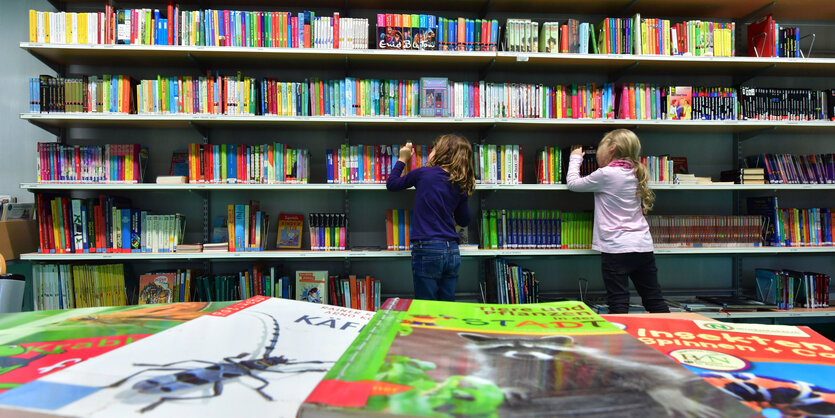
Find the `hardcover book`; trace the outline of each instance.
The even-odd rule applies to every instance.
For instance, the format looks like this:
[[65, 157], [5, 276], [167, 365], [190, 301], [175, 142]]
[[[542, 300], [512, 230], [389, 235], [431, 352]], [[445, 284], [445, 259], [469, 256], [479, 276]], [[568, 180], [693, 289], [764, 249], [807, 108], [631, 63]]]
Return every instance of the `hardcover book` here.
[[443, 117], [448, 116], [447, 111], [447, 99], [448, 79], [441, 77], [423, 77], [420, 81], [421, 90], [420, 103], [420, 115], [430, 117]]
[[163, 274], [145, 274], [140, 276], [139, 283], [139, 291], [138, 304], [147, 304], [168, 303], [172, 302], [175, 274], [171, 273], [165, 273]]
[[89, 417], [172, 416], [226, 417], [235, 416], [292, 416], [300, 404], [368, 322], [374, 313], [260, 296], [248, 299], [157, 334], [7, 392], [0, 396], [0, 415], [9, 407], [16, 416], [26, 412]]
[[17, 401], [15, 388], [80, 363], [107, 352], [127, 345], [153, 334], [227, 306], [228, 302], [200, 303], [193, 302], [170, 305], [112, 307], [103, 307], [27, 312], [0, 315], [0, 409]]
[[300, 249], [304, 218], [304, 214], [280, 214], [279, 217], [277, 238], [277, 249]]
[[556, 410], [566, 416], [753, 416], [755, 412], [601, 318], [579, 301], [515, 306], [394, 299], [388, 301], [309, 396], [299, 411], [299, 417], [348, 415], [365, 416], [388, 414], [446, 416], [551, 416]]
[[765, 416], [827, 416], [835, 413], [835, 402], [830, 398], [835, 389], [835, 344], [808, 327], [796, 326], [737, 323], [627, 315], [604, 315], [603, 317], [621, 327], [641, 341], [673, 359], [686, 368], [701, 376], [704, 380], [738, 399]]
[[296, 299], [307, 302], [328, 304], [328, 286], [327, 281], [328, 275], [328, 271], [296, 271]]

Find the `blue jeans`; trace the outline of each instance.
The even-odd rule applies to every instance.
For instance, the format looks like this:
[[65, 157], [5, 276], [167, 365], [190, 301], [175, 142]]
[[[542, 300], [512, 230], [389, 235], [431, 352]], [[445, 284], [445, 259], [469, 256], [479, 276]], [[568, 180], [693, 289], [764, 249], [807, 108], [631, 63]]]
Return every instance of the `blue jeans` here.
[[461, 260], [457, 241], [431, 240], [433, 241], [415, 241], [411, 242], [412, 269], [415, 293], [415, 299], [450, 301], [454, 301], [454, 294]]

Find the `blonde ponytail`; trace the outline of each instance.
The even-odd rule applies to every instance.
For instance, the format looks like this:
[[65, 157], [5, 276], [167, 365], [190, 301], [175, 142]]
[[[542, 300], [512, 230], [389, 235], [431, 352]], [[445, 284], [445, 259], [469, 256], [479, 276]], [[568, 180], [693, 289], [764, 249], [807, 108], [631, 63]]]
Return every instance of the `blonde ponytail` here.
[[640, 141], [635, 133], [627, 129], [618, 129], [607, 133], [601, 141], [601, 145], [615, 144], [615, 148], [611, 159], [615, 160], [620, 159], [629, 161], [633, 166], [634, 173], [637, 179], [638, 183], [636, 194], [641, 200], [642, 210], [644, 214], [652, 210], [654, 204], [655, 196], [654, 192], [649, 187], [648, 182], [649, 176], [647, 168], [640, 162], [641, 146]]

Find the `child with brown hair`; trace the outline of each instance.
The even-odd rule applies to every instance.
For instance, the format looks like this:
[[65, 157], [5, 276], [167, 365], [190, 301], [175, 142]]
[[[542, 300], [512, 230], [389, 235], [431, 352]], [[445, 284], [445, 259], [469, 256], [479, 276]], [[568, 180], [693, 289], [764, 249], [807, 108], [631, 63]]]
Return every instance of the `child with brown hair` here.
[[619, 129], [607, 133], [600, 142], [596, 154], [599, 168], [586, 177], [580, 177], [579, 172], [584, 153], [581, 147], [573, 147], [570, 157], [567, 178], [569, 191], [594, 192], [595, 205], [592, 249], [600, 251], [603, 281], [606, 289], [609, 314], [627, 313], [629, 304], [629, 281], [630, 277], [645, 307], [650, 313], [669, 312], [669, 308], [663, 298], [657, 276], [652, 238], [644, 214], [653, 208], [654, 195], [648, 186], [648, 171], [640, 161], [641, 144], [636, 134], [628, 129]]
[[418, 168], [401, 177], [404, 168], [415, 152], [410, 142], [400, 149], [399, 158], [387, 180], [387, 189], [393, 192], [415, 186], [416, 192], [410, 232], [413, 279], [416, 299], [453, 301], [460, 266], [459, 239], [454, 225], [467, 226], [471, 220], [467, 201], [475, 185], [472, 145], [465, 137], [455, 134], [446, 134], [438, 137], [433, 144], [426, 167]]

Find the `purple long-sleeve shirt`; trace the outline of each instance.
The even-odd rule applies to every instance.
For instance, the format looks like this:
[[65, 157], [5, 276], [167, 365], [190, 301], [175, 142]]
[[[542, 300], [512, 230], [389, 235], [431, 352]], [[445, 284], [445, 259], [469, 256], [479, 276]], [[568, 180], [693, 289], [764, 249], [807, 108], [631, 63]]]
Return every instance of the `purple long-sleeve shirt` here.
[[439, 167], [424, 167], [418, 168], [401, 177], [405, 164], [399, 160], [393, 168], [386, 184], [388, 191], [399, 191], [415, 186], [416, 192], [410, 237], [410, 241], [423, 240], [459, 240], [454, 225], [467, 226], [470, 221], [470, 215], [467, 203], [467, 195], [461, 193], [457, 186], [449, 182], [449, 174]]

